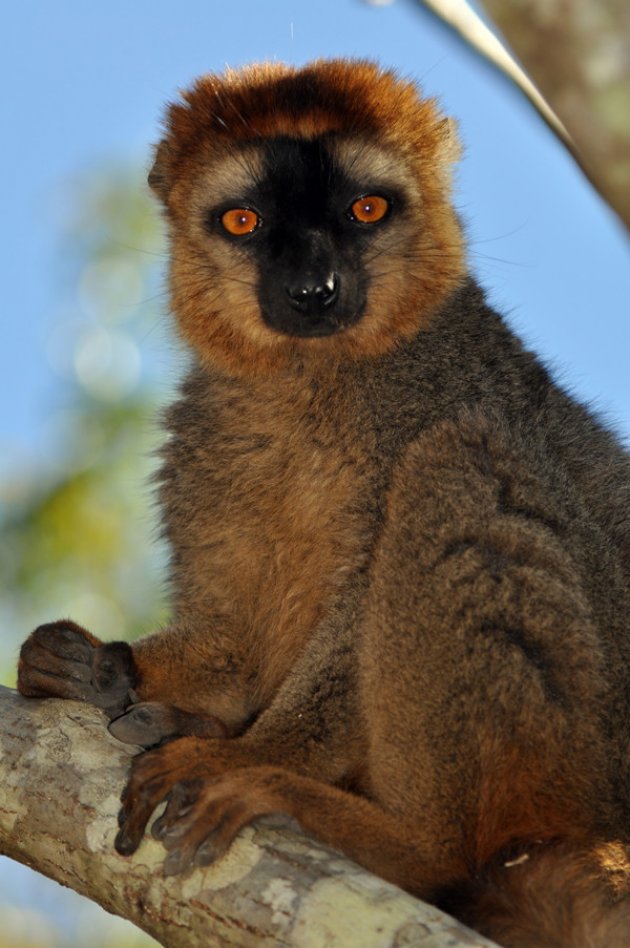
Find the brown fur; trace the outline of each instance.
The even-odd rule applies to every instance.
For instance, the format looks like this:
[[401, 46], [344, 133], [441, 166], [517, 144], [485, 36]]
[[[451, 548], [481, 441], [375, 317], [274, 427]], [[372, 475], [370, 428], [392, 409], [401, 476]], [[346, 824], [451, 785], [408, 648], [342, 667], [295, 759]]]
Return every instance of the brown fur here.
[[[220, 857], [240, 827], [263, 812], [288, 811], [310, 832], [396, 884], [441, 904], [511, 948], [581, 945], [620, 948], [630, 942], [627, 857], [630, 777], [630, 461], [612, 436], [558, 388], [494, 313], [465, 271], [461, 230], [450, 201], [450, 166], [458, 150], [453, 128], [413, 87], [370, 64], [333, 61], [298, 69], [276, 65], [203, 78], [171, 109], [150, 181], [165, 206], [172, 247], [171, 290], [176, 323], [197, 358], [170, 413], [160, 489], [172, 559], [172, 626], [135, 644], [131, 663], [117, 653], [119, 673], [140, 702], [111, 725], [121, 738], [150, 744], [178, 733], [184, 736], [136, 758], [124, 800], [118, 851], [134, 851], [156, 804], [170, 794], [168, 809], [154, 829], [168, 850], [169, 873]], [[256, 264], [238, 245], [207, 233], [205, 210], [237, 197], [262, 175], [267, 137], [322, 138], [337, 164], [370, 187], [376, 182], [405, 194], [404, 208], [375, 235], [365, 260], [370, 292], [360, 321], [327, 337], [303, 338], [271, 330], [261, 317]], [[109, 684], [94, 673], [96, 698], [71, 686], [73, 632], [62, 622], [48, 638], [39, 631], [23, 647], [19, 681], [22, 692], [96, 699]], [[90, 637], [93, 667], [111, 669], [108, 647]], [[124, 709], [119, 689], [106, 707]]]

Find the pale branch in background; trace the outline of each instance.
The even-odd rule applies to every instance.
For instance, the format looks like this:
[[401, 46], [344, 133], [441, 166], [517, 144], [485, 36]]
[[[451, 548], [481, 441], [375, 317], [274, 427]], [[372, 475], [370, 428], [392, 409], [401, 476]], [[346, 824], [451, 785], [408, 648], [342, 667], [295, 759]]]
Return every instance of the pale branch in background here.
[[452, 28], [473, 48], [510, 78], [523, 92], [572, 154], [592, 183], [630, 229], [630, 5], [624, 0], [575, 0], [569, 4], [560, 0], [485, 0], [484, 6], [524, 67], [525, 73], [506, 48], [464, 0], [420, 0], [423, 4]]
[[471, 46], [513, 81], [531, 102], [554, 132], [570, 150], [574, 153], [574, 144], [569, 133], [559, 118], [528, 76], [498, 38], [464, 0], [423, 0], [424, 5], [442, 19], [452, 28]]

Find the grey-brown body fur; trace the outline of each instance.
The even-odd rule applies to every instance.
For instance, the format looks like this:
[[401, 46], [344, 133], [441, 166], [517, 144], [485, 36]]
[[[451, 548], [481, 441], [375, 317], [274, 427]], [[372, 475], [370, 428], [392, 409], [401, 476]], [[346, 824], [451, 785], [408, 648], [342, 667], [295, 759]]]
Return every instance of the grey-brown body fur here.
[[[546, 370], [485, 304], [480, 290], [470, 281], [452, 297], [428, 329], [380, 358], [338, 364], [322, 375], [303, 366], [271, 379], [233, 379], [197, 366], [184, 384], [182, 397], [169, 412], [161, 496], [173, 558], [174, 625], [184, 637], [202, 637], [212, 614], [218, 666], [227, 653], [229, 670], [194, 669], [214, 686], [203, 688], [206, 711], [220, 715], [251, 744], [266, 747], [260, 758], [330, 781], [356, 789], [408, 824], [417, 822], [437, 881], [430, 893], [457, 911], [460, 897], [442, 896], [440, 864], [461, 849], [469, 866], [481, 865], [501, 845], [528, 852], [533, 843], [572, 829], [577, 840], [626, 838], [629, 813], [630, 589], [630, 461], [613, 436], [551, 380]], [[569, 901], [569, 875], [552, 866], [539, 883], [535, 930], [549, 911], [545, 944], [579, 944], [600, 910], [579, 890], [586, 922]], [[292, 624], [280, 631], [275, 594], [265, 610], [266, 592], [280, 585], [300, 616], [300, 595], [321, 549], [328, 575], [317, 577], [325, 590], [310, 628]], [[508, 781], [504, 803], [500, 789], [487, 788], [498, 825], [467, 839], [460, 814], [483, 814], [482, 773]], [[605, 928], [601, 944], [624, 945], [629, 919], [624, 915]], [[526, 931], [518, 942], [509, 925], [484, 929], [507, 944], [537, 944]], [[567, 934], [552, 941], [557, 922], [542, 893], [556, 906], [564, 898]], [[459, 914], [484, 930], [475, 909], [466, 908]], [[556, 793], [564, 783], [569, 789], [558, 816]], [[301, 524], [306, 532], [296, 546], [289, 537]], [[233, 717], [222, 700], [226, 678]], [[529, 823], [538, 810], [538, 840]], [[295, 591], [278, 578], [289, 572]], [[503, 741], [512, 751], [502, 763]]]
[[[184, 382], [181, 399], [169, 410], [167, 422], [171, 435], [164, 452], [161, 497], [172, 558], [174, 626], [190, 629], [216, 622], [233, 630], [228, 674], [241, 679], [247, 694], [241, 724], [263, 711], [274, 695], [258, 688], [259, 664], [266, 665], [264, 626], [252, 627], [251, 614], [262, 615], [257, 593], [271, 585], [286, 553], [273, 536], [284, 534], [287, 500], [294, 520], [300, 520], [300, 492], [308, 488], [304, 503], [314, 510], [318, 528], [303, 540], [314, 551], [327, 544], [326, 523], [336, 536], [342, 523], [351, 550], [340, 551], [340, 576], [326, 578], [329, 595], [320, 605], [323, 624], [329, 608], [339, 620], [347, 603], [352, 629], [343, 639], [359, 669], [365, 623], [371, 621], [369, 588], [382, 566], [382, 550], [395, 532], [398, 561], [410, 561], [417, 572], [407, 601], [405, 583], [398, 584], [397, 613], [384, 620], [394, 635], [397, 622], [417, 625], [412, 662], [423, 664], [423, 650], [436, 633], [418, 613], [418, 599], [434, 587], [437, 569], [443, 592], [450, 579], [473, 577], [477, 558], [494, 561], [498, 586], [511, 560], [488, 535], [492, 517], [510, 531], [563, 550], [598, 637], [593, 643], [593, 669], [598, 668], [611, 746], [607, 756], [619, 797], [627, 808], [630, 729], [619, 725], [630, 718], [630, 458], [607, 430], [551, 380], [547, 371], [485, 303], [481, 291], [471, 282], [453, 296], [429, 329], [381, 358], [332, 366], [322, 378], [303, 367], [269, 379], [234, 379], [196, 366]], [[524, 667], [553, 703], [562, 703], [562, 646], [517, 630], [503, 641], [508, 665], [511, 653], [522, 653]], [[443, 499], [451, 484], [435, 464], [423, 469], [423, 452], [435, 453], [435, 431], [465, 454], [472, 468], [471, 480], [485, 481], [493, 504], [482, 510], [466, 477]], [[331, 515], [327, 496], [332, 484], [341, 477], [348, 482], [346, 503]], [[409, 508], [406, 522], [391, 524], [392, 503]], [[468, 512], [478, 514], [486, 531], [470, 534]], [[544, 583], [545, 557], [527, 562]], [[300, 462], [297, 490], [290, 470], [293, 456]], [[269, 502], [280, 510], [279, 522], [274, 524]], [[252, 592], [239, 599], [237, 592], [244, 584]]]

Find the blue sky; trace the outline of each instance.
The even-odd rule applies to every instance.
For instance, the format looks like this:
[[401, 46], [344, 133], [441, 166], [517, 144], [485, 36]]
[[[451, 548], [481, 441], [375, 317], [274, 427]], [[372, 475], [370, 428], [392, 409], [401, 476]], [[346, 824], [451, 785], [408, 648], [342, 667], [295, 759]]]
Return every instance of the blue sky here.
[[5, 471], [30, 455], [41, 436], [57, 384], [46, 355], [46, 341], [60, 316], [62, 302], [57, 257], [63, 214], [58, 202], [63, 184], [81, 172], [115, 161], [147, 163], [151, 143], [157, 139], [162, 105], [200, 73], [262, 59], [279, 59], [299, 63], [321, 55], [368, 56], [417, 78], [427, 94], [439, 96], [445, 110], [458, 118], [466, 152], [459, 172], [457, 201], [471, 237], [471, 260], [494, 301], [532, 345], [555, 365], [565, 384], [602, 409], [619, 430], [630, 436], [630, 388], [627, 375], [629, 344], [630, 252], [621, 228], [526, 102], [412, 0], [396, 0], [391, 5], [369, 6], [357, 0], [228, 0], [150, 0], [114, 0], [98, 5], [72, 0], [30, 0], [12, 6], [4, 25], [1, 178], [4, 183], [4, 344], [1, 348], [0, 454]]

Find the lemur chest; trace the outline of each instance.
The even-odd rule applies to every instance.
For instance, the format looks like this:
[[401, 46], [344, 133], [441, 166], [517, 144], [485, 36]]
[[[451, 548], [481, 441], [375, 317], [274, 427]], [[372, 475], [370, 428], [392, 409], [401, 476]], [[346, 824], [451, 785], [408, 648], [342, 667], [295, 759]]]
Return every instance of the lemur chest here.
[[[232, 615], [252, 649], [265, 662], [254, 659], [254, 665], [265, 665], [265, 691], [273, 690], [285, 676], [296, 655], [332, 603], [366, 560], [374, 527], [374, 465], [366, 448], [336, 429], [333, 421], [296, 403], [291, 410], [265, 410], [266, 406], [236, 403], [220, 409], [216, 434], [197, 459], [199, 494], [193, 525], [195, 592], [222, 613]], [[274, 662], [267, 661], [271, 650]]]

